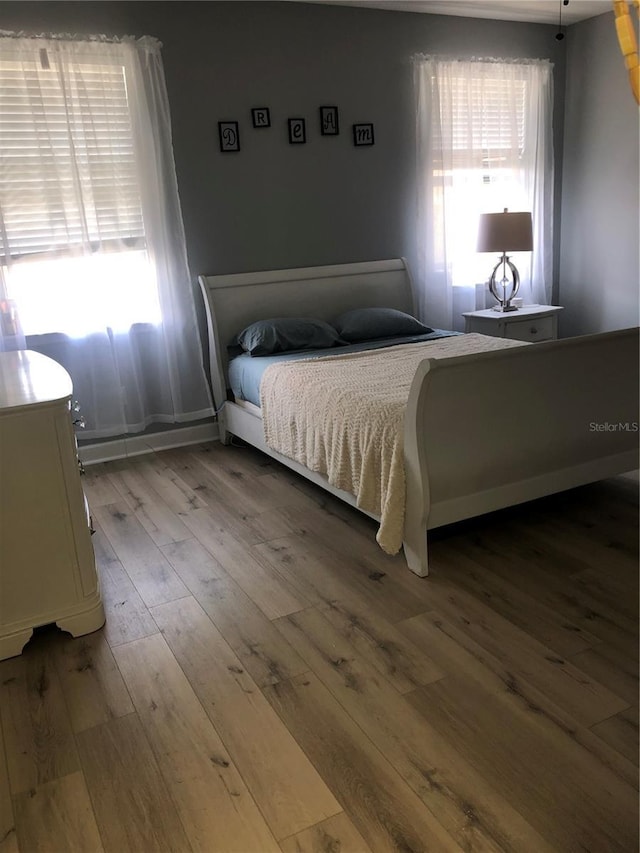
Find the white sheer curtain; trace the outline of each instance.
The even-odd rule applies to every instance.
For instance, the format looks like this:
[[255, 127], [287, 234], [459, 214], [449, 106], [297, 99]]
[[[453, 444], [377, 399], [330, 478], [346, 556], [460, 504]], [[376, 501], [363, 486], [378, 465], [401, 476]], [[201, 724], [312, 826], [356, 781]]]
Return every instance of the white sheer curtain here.
[[521, 275], [521, 295], [525, 301], [546, 304], [551, 301], [553, 216], [552, 68], [547, 60], [464, 60], [420, 56], [414, 57], [416, 101], [418, 208], [418, 279], [422, 315], [433, 327], [459, 328], [459, 288], [470, 288], [474, 299], [478, 283], [486, 282], [498, 257], [475, 253], [479, 216], [484, 212], [531, 211], [533, 219], [534, 248], [532, 253], [514, 253], [513, 259]]
[[30, 38], [6, 33], [0, 35], [0, 349], [29, 347], [54, 358], [69, 370], [87, 423], [86, 438], [99, 438], [140, 432], [154, 423], [181, 423], [209, 417], [214, 413], [204, 372], [173, 159], [169, 110], [159, 43], [153, 38], [110, 40], [100, 37], [81, 39], [63, 36]]

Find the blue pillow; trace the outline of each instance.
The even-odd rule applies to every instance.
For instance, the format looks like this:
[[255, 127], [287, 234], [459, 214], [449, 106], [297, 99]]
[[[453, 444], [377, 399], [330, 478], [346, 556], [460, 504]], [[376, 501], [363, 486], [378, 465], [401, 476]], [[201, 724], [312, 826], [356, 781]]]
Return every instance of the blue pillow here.
[[425, 334], [434, 331], [429, 327], [424, 325], [414, 317], [396, 309], [371, 307], [351, 310], [339, 316], [335, 322], [335, 326], [340, 336], [351, 343], [388, 337]]
[[344, 345], [345, 341], [341, 339], [335, 328], [321, 320], [313, 318], [284, 317], [255, 321], [237, 335], [237, 343], [252, 356], [262, 356], [286, 351], [328, 348], [337, 345]]

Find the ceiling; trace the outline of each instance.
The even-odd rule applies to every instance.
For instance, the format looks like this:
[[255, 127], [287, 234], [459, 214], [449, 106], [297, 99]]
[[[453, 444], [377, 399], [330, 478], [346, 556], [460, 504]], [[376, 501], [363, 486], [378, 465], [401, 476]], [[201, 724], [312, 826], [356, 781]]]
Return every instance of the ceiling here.
[[551, 24], [558, 25], [561, 12], [563, 26], [578, 22], [585, 19], [613, 11], [612, 0], [570, 0], [566, 6], [561, 0], [306, 0], [306, 2], [321, 2], [336, 5], [357, 6], [397, 11], [436, 14]]

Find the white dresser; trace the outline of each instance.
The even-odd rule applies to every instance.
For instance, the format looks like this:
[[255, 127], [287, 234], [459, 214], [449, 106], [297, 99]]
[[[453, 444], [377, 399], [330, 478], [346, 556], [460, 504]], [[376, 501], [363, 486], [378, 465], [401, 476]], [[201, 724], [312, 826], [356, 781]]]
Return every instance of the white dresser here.
[[0, 352], [0, 660], [19, 654], [37, 626], [52, 623], [76, 636], [98, 630], [105, 621], [91, 540], [89, 511], [81, 483], [71, 411], [72, 384], [68, 373], [56, 362], [34, 351]]
[[563, 309], [562, 307], [545, 305], [530, 305], [511, 312], [498, 312], [492, 309], [488, 309], [465, 313], [465, 332], [474, 332], [496, 337], [503, 337], [523, 341], [536, 342], [556, 339], [558, 335], [558, 315]]

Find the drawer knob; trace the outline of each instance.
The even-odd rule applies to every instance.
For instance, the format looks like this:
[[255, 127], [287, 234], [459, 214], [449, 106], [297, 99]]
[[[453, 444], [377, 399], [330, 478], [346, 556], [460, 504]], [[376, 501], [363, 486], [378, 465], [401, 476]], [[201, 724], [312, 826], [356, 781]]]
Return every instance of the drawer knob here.
[[530, 330], [530, 334], [535, 335], [539, 332], [538, 331], [536, 327], [531, 327]]
[[81, 429], [85, 429], [86, 425], [85, 418], [81, 414], [81, 416], [73, 420], [73, 425]]

